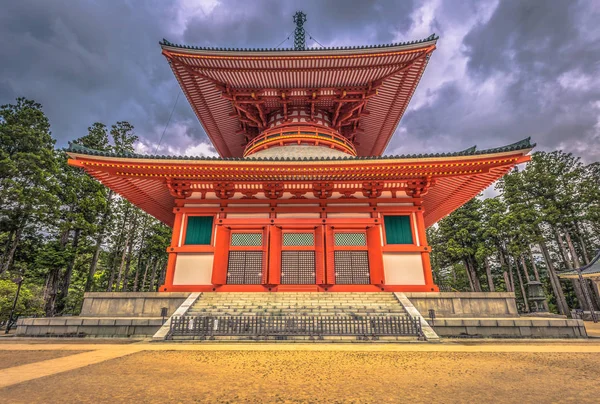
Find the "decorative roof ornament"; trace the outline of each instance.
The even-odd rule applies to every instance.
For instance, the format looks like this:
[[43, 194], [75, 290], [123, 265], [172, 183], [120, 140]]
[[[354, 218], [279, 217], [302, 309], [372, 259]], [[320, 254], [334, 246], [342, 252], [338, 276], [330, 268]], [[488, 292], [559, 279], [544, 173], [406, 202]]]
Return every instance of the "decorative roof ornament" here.
[[296, 25], [294, 36], [294, 50], [305, 50], [306, 48], [305, 34], [305, 30], [303, 26], [307, 19], [306, 14], [301, 11], [297, 11], [293, 16], [293, 20]]

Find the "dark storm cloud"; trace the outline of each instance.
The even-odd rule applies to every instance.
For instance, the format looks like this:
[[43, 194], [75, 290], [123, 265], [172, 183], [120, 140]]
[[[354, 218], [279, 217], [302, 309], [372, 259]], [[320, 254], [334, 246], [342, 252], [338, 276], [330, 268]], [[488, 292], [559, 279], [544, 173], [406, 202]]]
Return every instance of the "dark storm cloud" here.
[[[137, 149], [152, 153], [166, 124], [179, 88], [156, 43], [163, 37], [173, 42], [205, 46], [230, 47], [275, 47], [293, 31], [292, 15], [301, 8], [308, 16], [307, 31], [322, 44], [330, 46], [386, 43], [424, 38], [434, 31], [442, 36], [436, 51], [388, 152], [451, 151], [477, 144], [481, 147], [502, 145], [530, 135], [544, 149], [562, 147], [591, 159], [597, 159], [598, 143], [600, 100], [598, 7], [592, 2], [540, 2], [502, 1], [498, 4], [485, 2], [409, 1], [280, 1], [276, 0], [147, 2], [83, 1], [77, 2], [0, 0], [0, 103], [12, 102], [17, 95], [33, 98], [44, 105], [59, 145], [85, 134], [86, 128], [95, 121], [110, 123], [125, 119], [134, 124], [142, 142]], [[185, 99], [181, 96], [159, 153], [212, 153], [204, 132]], [[318, 46], [316, 42], [307, 37], [307, 46]], [[293, 36], [281, 46], [293, 46]]]
[[[599, 11], [592, 2], [565, 2], [500, 1], [488, 21], [473, 25], [463, 39], [461, 50], [466, 62], [464, 74], [427, 94], [432, 103], [407, 113], [400, 127], [412, 139], [424, 140], [432, 151], [453, 143], [465, 148], [472, 144], [487, 147], [518, 140], [531, 135], [540, 149], [549, 150], [560, 148], [584, 157], [588, 162], [600, 160], [600, 82], [598, 76], [600, 69], [600, 31], [598, 27]], [[444, 47], [444, 36], [442, 31], [438, 47]], [[435, 53], [431, 63], [438, 63]]]
[[[275, 47], [285, 39], [287, 34], [292, 34], [289, 41], [284, 42], [283, 47], [293, 47], [293, 14], [300, 9], [307, 14], [306, 30], [318, 41], [329, 45], [342, 44], [346, 45], [386, 43], [392, 41], [399, 31], [407, 30], [411, 23], [410, 14], [413, 9], [413, 1], [351, 1], [345, 0], [325, 1], [319, 0], [295, 2], [275, 0], [229, 0], [214, 8], [208, 17], [202, 12], [189, 21], [183, 38], [186, 43], [202, 44], [206, 46], [229, 47]], [[307, 36], [307, 46], [319, 46]]]

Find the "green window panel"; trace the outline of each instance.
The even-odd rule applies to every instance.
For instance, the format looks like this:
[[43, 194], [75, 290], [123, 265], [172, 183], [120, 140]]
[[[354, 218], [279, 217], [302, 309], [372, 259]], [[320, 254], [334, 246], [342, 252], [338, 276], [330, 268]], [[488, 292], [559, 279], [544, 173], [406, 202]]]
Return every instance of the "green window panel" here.
[[334, 242], [335, 246], [366, 246], [367, 244], [366, 233], [334, 233]]
[[230, 242], [231, 246], [262, 246], [262, 233], [232, 233]]
[[188, 218], [185, 242], [186, 245], [211, 245], [211, 239], [213, 223], [213, 216], [190, 216]]
[[410, 216], [384, 216], [384, 221], [387, 244], [414, 244], [411, 227]]
[[283, 246], [314, 246], [314, 233], [283, 233]]

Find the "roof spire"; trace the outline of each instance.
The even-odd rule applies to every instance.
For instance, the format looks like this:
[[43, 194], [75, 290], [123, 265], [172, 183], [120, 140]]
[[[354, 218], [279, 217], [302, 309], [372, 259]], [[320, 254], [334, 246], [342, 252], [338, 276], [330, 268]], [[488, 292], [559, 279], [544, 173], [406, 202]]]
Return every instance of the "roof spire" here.
[[305, 50], [306, 46], [305, 39], [305, 31], [303, 27], [303, 23], [307, 21], [306, 14], [301, 11], [299, 11], [294, 14], [293, 19], [294, 23], [296, 24], [294, 44], [294, 50]]

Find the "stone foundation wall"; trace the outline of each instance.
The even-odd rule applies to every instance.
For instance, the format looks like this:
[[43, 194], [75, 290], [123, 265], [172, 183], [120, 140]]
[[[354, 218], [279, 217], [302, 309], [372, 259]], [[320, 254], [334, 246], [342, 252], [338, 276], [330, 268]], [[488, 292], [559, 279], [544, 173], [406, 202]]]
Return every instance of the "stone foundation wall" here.
[[443, 337], [500, 338], [586, 338], [587, 335], [584, 324], [581, 320], [549, 318], [535, 318], [519, 317], [521, 318], [507, 319], [447, 318], [437, 319], [430, 323], [438, 335]]
[[190, 294], [189, 292], [173, 292], [169, 293], [163, 292], [92, 292], [84, 294], [84, 301], [80, 315], [82, 317], [160, 317], [162, 307], [167, 307], [169, 316], [185, 301]]
[[43, 337], [100, 337], [104, 338], [121, 337], [148, 337], [153, 336], [163, 324], [162, 318], [93, 318], [71, 317], [56, 317], [54, 318], [26, 318], [18, 321], [16, 335], [20, 336]]
[[18, 320], [16, 334], [20, 336], [77, 337], [145, 337], [154, 335], [162, 325], [161, 308], [167, 307], [167, 318], [171, 316], [190, 294], [189, 292], [93, 292], [84, 294], [84, 301], [80, 316], [75, 317], [25, 318]]
[[405, 294], [424, 317], [428, 319], [428, 313], [429, 309], [434, 309], [437, 317], [442, 317], [446, 318], [451, 317], [519, 317], [518, 313], [514, 293], [500, 292], [429, 292], [425, 293], [417, 292], [406, 292]]

